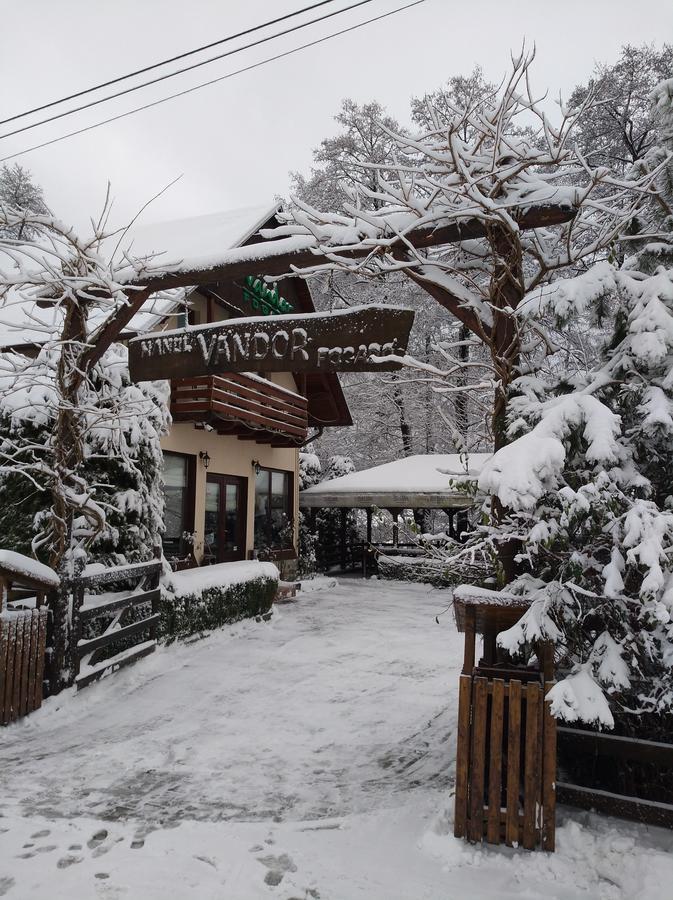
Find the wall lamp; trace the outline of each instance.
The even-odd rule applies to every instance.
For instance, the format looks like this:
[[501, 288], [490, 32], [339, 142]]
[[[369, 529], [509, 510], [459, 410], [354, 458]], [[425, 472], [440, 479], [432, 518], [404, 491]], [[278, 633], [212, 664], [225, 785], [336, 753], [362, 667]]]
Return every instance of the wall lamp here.
[[207, 451], [199, 451], [199, 457], [203, 464], [206, 471], [209, 467], [210, 461], [210, 457]]
[[259, 461], [260, 460], [253, 459], [251, 463], [251, 464], [254, 469], [256, 475], [259, 475], [262, 469], [261, 465]]

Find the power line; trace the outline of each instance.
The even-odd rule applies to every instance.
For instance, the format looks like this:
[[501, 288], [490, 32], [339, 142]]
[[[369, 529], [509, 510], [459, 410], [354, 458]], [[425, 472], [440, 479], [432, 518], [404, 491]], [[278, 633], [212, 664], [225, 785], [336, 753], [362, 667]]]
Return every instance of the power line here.
[[349, 6], [334, 11], [241, 46], [210, 58], [181, 68], [133, 86], [48, 117], [37, 122], [18, 128], [13, 131], [0, 135], [1, 140], [68, 116], [133, 92], [211, 63], [228, 57], [307, 27], [373, 2], [373, 0], [359, 0]]
[[145, 73], [220, 45], [245, 36], [336, 1], [336, 0], [323, 0], [296, 11], [268, 21], [224, 38], [139, 69], [96, 85], [7, 118], [0, 121], [0, 125], [6, 124], [10, 122], [44, 110], [131, 78]]
[[427, 0], [414, 0], [412, 2], [341, 30], [252, 64], [235, 71], [192, 87], [93, 124], [17, 152], [0, 159], [2, 163], [35, 150], [43, 148], [102, 126], [119, 120], [139, 112], [155, 107], [173, 99], [190, 94], [205, 87], [212, 85], [278, 60], [323, 43], [334, 38], [354, 31], [358, 29], [424, 3]]

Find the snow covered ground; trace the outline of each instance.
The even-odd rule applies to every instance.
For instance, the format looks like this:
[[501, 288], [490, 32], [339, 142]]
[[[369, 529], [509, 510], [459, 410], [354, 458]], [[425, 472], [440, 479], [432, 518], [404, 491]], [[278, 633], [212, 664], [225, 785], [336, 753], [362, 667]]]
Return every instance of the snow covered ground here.
[[310, 592], [277, 609], [270, 623], [245, 622], [191, 643], [164, 648], [146, 660], [79, 694], [52, 699], [38, 713], [0, 732], [0, 897], [36, 900], [180, 900], [193, 897], [202, 900], [416, 900], [540, 898], [551, 900], [670, 900], [673, 881], [673, 833], [562, 810], [556, 855], [473, 847], [451, 837], [452, 787], [457, 678], [462, 644], [449, 613], [434, 621], [450, 599], [447, 593], [405, 583], [345, 581], [332, 589]]

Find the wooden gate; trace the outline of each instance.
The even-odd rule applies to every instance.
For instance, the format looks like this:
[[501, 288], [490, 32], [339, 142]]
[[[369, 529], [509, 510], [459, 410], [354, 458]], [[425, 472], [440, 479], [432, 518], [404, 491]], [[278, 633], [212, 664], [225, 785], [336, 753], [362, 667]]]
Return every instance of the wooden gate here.
[[0, 615], [0, 725], [6, 725], [39, 708], [42, 702], [47, 620], [48, 612], [45, 606], [34, 609], [11, 611], [4, 610]]
[[[76, 686], [78, 690], [107, 675], [124, 667], [153, 652], [156, 648], [159, 618], [159, 579], [163, 563], [158, 559], [151, 562], [111, 568], [97, 574], [78, 576], [72, 579], [73, 604], [72, 609], [73, 661]], [[119, 593], [110, 598], [86, 592], [96, 587], [137, 582], [136, 588]], [[102, 619], [107, 620], [100, 635], [83, 637], [83, 627]], [[129, 612], [148, 605], [151, 613], [128, 624], [121, 624]], [[110, 657], [102, 658], [112, 644], [134, 642]]]
[[472, 841], [486, 840], [490, 843], [533, 849], [538, 845], [553, 851], [555, 839], [555, 803], [554, 788], [556, 761], [556, 726], [543, 695], [543, 686], [539, 680], [523, 680], [460, 675], [454, 834]]

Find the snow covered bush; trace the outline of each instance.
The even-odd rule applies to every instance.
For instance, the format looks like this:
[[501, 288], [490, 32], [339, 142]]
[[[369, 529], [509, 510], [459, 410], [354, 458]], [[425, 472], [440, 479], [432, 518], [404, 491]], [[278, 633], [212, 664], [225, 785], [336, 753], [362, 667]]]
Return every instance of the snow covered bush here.
[[276, 566], [267, 562], [248, 562], [237, 564], [227, 564], [225, 573], [224, 566], [214, 566], [174, 573], [161, 592], [159, 633], [162, 640], [167, 642], [212, 629], [247, 618], [265, 615], [269, 613], [278, 588], [279, 575]]
[[[162, 456], [159, 440], [169, 425], [167, 382], [133, 384], [129, 382], [125, 346], [113, 345], [96, 367], [81, 400], [81, 422], [84, 451], [77, 476], [89, 492], [89, 503], [100, 510], [102, 524], [87, 549], [92, 560], [114, 565], [150, 558], [163, 526]], [[46, 558], [48, 550], [38, 537], [51, 503], [49, 483], [53, 451], [51, 442], [57, 411], [55, 388], [57, 353], [45, 347], [34, 360], [8, 352], [0, 357], [0, 524], [4, 547], [30, 555], [32, 549]], [[74, 523], [75, 535], [86, 530], [86, 521]]]

